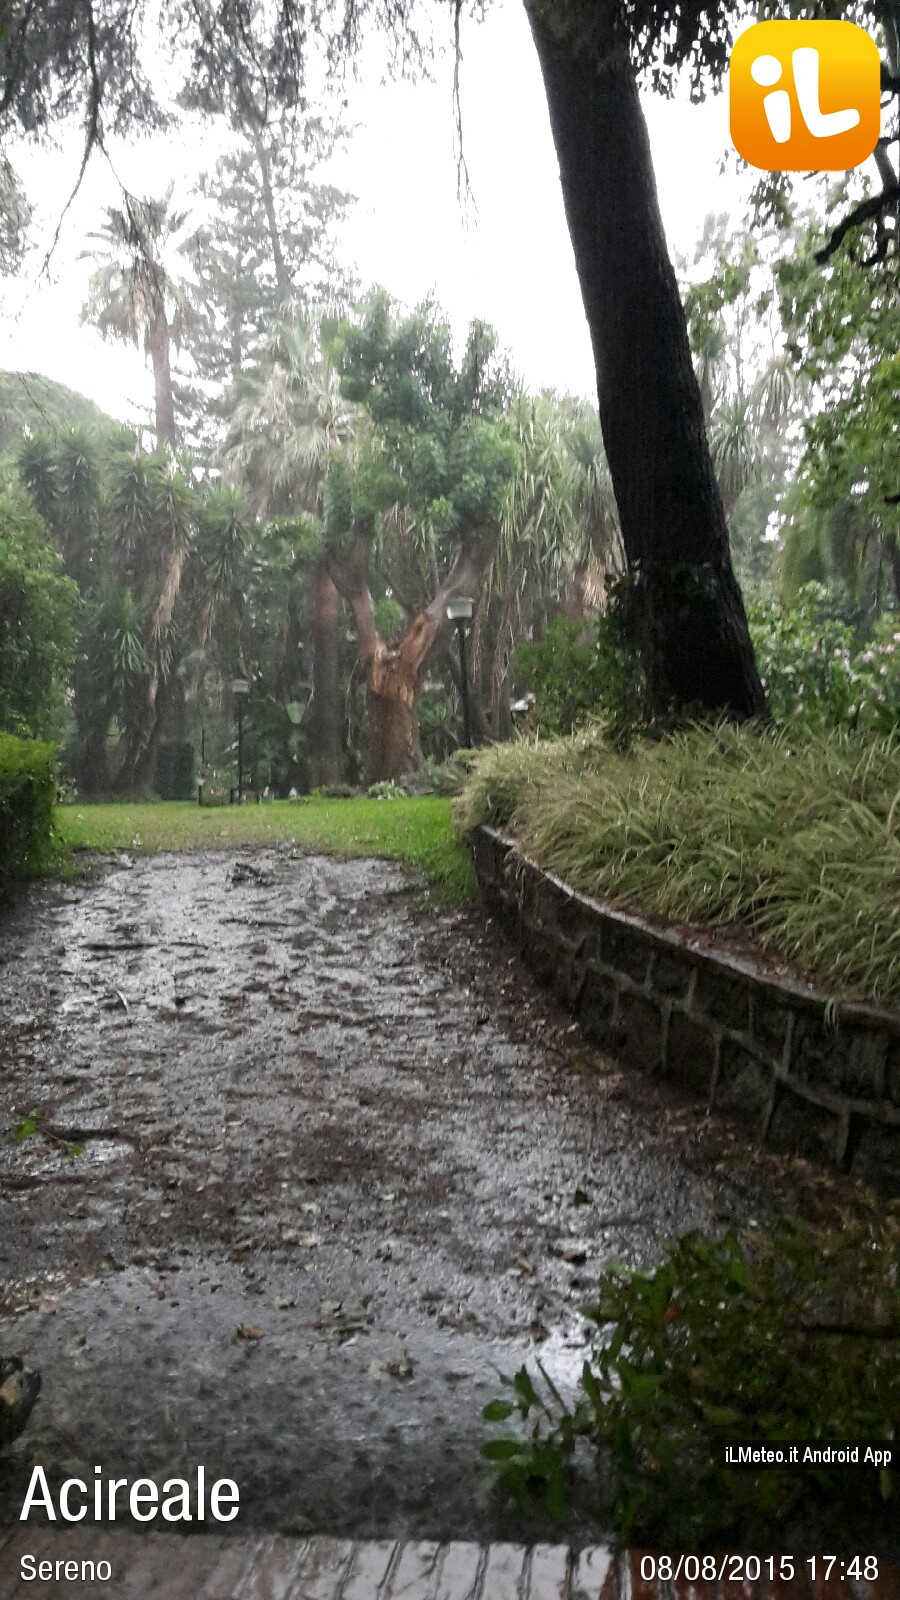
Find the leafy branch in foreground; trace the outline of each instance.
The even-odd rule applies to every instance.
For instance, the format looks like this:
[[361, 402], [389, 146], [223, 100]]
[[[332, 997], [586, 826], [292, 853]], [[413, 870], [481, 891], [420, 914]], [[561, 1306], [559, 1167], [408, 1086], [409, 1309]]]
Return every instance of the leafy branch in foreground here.
[[575, 1471], [593, 1458], [606, 1507], [623, 1539], [704, 1540], [737, 1529], [749, 1534], [780, 1522], [809, 1498], [824, 1498], [844, 1509], [888, 1500], [897, 1487], [889, 1471], [810, 1466], [806, 1471], [725, 1467], [722, 1449], [724, 1441], [893, 1440], [900, 1427], [900, 1203], [872, 1204], [831, 1232], [790, 1219], [766, 1233], [732, 1231], [718, 1241], [692, 1231], [677, 1241], [657, 1268], [646, 1273], [611, 1264], [602, 1275], [597, 1302], [583, 1310], [595, 1330], [574, 1398], [565, 1398], [541, 1364], [533, 1376], [525, 1367], [503, 1382], [510, 1397], [495, 1400], [482, 1412], [487, 1422], [519, 1421], [518, 1432], [488, 1441], [482, 1448], [520, 1504], [541, 1496], [552, 1516], [562, 1515]]

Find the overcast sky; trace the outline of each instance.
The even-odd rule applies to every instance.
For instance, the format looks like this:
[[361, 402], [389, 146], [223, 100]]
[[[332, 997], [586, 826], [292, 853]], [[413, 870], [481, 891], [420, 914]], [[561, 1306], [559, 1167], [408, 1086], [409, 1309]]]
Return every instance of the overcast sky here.
[[[458, 197], [449, 57], [437, 65], [434, 83], [380, 83], [377, 67], [350, 86], [350, 117], [359, 126], [330, 176], [359, 197], [343, 235], [341, 255], [355, 264], [363, 285], [378, 282], [409, 306], [433, 290], [461, 334], [474, 315], [493, 323], [527, 384], [594, 396], [591, 355], [567, 230], [542, 84], [521, 0], [496, 0], [483, 24], [468, 23], [463, 34], [462, 99], [465, 147], [475, 208], [463, 213]], [[109, 164], [98, 154], [64, 223], [48, 281], [38, 275], [39, 259], [24, 283], [1, 282], [0, 367], [42, 372], [77, 389], [123, 420], [132, 420], [151, 405], [152, 386], [141, 354], [105, 344], [78, 320], [91, 262], [79, 259], [104, 204], [116, 204], [117, 188]], [[728, 145], [726, 98], [723, 94], [701, 106], [645, 99], [664, 221], [673, 252], [691, 254], [708, 210], [740, 210], [743, 186], [735, 176], [721, 177], [717, 166]], [[216, 133], [198, 131], [195, 141], [155, 139], [111, 146], [112, 162], [122, 180], [137, 194], [160, 194], [171, 178], [185, 201], [192, 181], [217, 158]], [[46, 249], [77, 171], [81, 150], [76, 132], [66, 150], [17, 152], [15, 159], [38, 210]]]

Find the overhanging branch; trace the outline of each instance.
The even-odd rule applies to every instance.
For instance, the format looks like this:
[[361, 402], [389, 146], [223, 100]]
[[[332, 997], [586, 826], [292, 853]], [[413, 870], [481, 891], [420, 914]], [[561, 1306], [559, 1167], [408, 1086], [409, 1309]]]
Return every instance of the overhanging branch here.
[[837, 251], [845, 238], [850, 232], [867, 222], [882, 217], [892, 207], [900, 203], [900, 183], [894, 183], [857, 206], [836, 226], [827, 242], [815, 255], [814, 259], [819, 265], [827, 263]]

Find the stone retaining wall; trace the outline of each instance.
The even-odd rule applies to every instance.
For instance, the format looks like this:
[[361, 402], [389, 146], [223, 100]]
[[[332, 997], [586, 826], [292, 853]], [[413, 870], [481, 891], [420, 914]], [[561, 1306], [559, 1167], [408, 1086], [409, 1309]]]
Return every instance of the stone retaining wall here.
[[799, 981], [767, 975], [739, 956], [695, 946], [685, 934], [591, 900], [520, 856], [514, 841], [483, 826], [469, 836], [476, 872], [488, 910], [517, 935], [524, 955], [539, 981], [552, 985], [559, 1000], [577, 1015], [587, 1038], [619, 1063], [659, 1074], [702, 1105], [738, 1117], [751, 1135], [775, 1149], [826, 1162], [900, 1192], [900, 1012], [872, 1005], [841, 1003]]

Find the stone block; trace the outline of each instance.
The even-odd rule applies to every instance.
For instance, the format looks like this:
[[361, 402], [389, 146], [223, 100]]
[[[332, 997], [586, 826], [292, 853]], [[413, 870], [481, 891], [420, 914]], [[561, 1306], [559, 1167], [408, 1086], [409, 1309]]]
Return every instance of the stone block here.
[[778, 1088], [776, 1103], [766, 1136], [766, 1144], [774, 1150], [833, 1165], [841, 1154], [841, 1119], [837, 1112], [808, 1100], [785, 1084]]
[[560, 956], [556, 940], [552, 931], [547, 931], [542, 927], [534, 927], [529, 930], [522, 946], [523, 953], [530, 969], [538, 982], [547, 985], [553, 982]]
[[841, 1091], [853, 1097], [864, 1098], [879, 1097], [883, 1091], [887, 1040], [885, 1034], [826, 1025], [824, 1012], [820, 1015], [806, 1014], [796, 1017], [790, 1055], [790, 1070], [792, 1075], [805, 1082]]
[[555, 921], [559, 934], [573, 953], [582, 952], [594, 959], [600, 959], [601, 949], [601, 923], [596, 911], [576, 895], [567, 895], [557, 903]]
[[577, 1010], [585, 975], [585, 964], [580, 958], [569, 953], [568, 949], [560, 948], [557, 953], [556, 969], [553, 982], [554, 993], [560, 1004], [573, 1012]]
[[636, 985], [642, 985], [646, 980], [654, 950], [654, 944], [649, 934], [640, 929], [604, 916], [602, 931], [602, 953], [605, 964], [631, 979]]
[[747, 1031], [750, 1021], [750, 986], [748, 980], [740, 975], [704, 964], [699, 969], [693, 997], [694, 1012], [701, 1012], [710, 1019], [737, 1032]]
[[731, 1039], [726, 1034], [721, 1041], [719, 1067], [714, 1099], [715, 1107], [736, 1116], [760, 1133], [772, 1092], [773, 1069], [740, 1043]]
[[692, 1096], [708, 1102], [711, 1093], [716, 1063], [717, 1041], [715, 1032], [695, 1015], [689, 1015], [678, 1009], [673, 1009], [669, 1019], [664, 1070], [667, 1079]]
[[653, 957], [649, 978], [649, 986], [658, 997], [684, 1001], [687, 997], [691, 982], [695, 969], [694, 965], [688, 958], [674, 951], [670, 953], [662, 950], [657, 950]]
[[616, 1055], [624, 1064], [648, 1071], [658, 1071], [662, 1065], [663, 1020], [660, 1006], [651, 997], [622, 990], [619, 999], [619, 1041]]
[[612, 1049], [616, 1043], [618, 998], [618, 987], [613, 977], [608, 974], [599, 972], [588, 965], [584, 972], [578, 1012], [579, 1020], [586, 1038], [593, 1044], [604, 1049]]
[[753, 992], [751, 1011], [751, 1026], [754, 1042], [763, 1056], [775, 1065], [781, 1066], [783, 1062], [785, 1045], [791, 1025], [792, 1013], [790, 1006], [780, 1001], [762, 989], [757, 989]]

